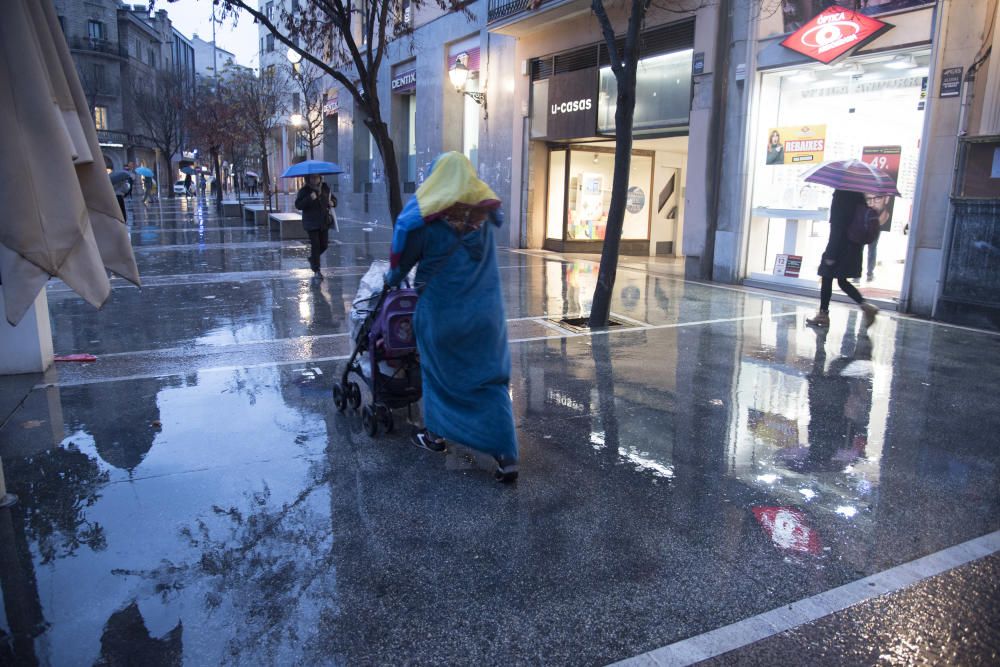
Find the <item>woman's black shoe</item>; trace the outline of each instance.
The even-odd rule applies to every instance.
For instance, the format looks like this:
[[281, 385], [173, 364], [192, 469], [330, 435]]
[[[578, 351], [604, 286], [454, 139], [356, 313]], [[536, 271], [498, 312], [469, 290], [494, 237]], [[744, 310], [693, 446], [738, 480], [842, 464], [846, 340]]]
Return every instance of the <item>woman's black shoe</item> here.
[[411, 441], [415, 445], [426, 450], [438, 453], [444, 452], [447, 448], [446, 441], [442, 438], [435, 437], [426, 429], [417, 432], [411, 436]]
[[495, 473], [496, 480], [502, 483], [507, 484], [515, 482], [518, 477], [518, 462], [502, 456], [495, 458], [497, 466]]

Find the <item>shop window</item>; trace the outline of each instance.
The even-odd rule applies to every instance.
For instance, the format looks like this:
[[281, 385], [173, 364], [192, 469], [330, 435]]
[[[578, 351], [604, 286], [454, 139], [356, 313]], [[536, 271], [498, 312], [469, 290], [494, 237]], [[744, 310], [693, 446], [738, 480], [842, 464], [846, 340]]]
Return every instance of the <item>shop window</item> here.
[[829, 236], [829, 211], [832, 189], [803, 181], [804, 173], [818, 164], [832, 160], [861, 159], [883, 169], [896, 178], [901, 197], [874, 200], [871, 205], [884, 219], [878, 241], [865, 248], [860, 289], [872, 296], [889, 297], [900, 290], [909, 244], [909, 218], [913, 203], [920, 146], [924, 123], [922, 90], [926, 90], [926, 67], [930, 55], [925, 51], [908, 52], [910, 68], [898, 68], [901, 58], [854, 58], [843, 67], [812, 66], [761, 75], [756, 123], [752, 138], [754, 143], [751, 215], [747, 238], [747, 278], [815, 287], [815, 273]]
[[417, 178], [416, 132], [416, 95], [409, 95], [405, 97], [408, 121], [407, 125], [408, 129], [407, 146], [406, 181], [412, 182], [416, 182]]
[[[599, 241], [604, 240], [614, 174], [615, 159], [613, 152], [594, 152], [584, 149], [570, 151], [569, 181], [566, 198], [566, 240]], [[622, 234], [622, 239], [644, 240], [648, 238], [650, 216], [649, 195], [651, 187], [652, 160], [650, 156], [633, 154], [630, 163], [629, 186], [629, 202], [626, 210]]]
[[[693, 50], [686, 50], [641, 59], [637, 67], [636, 98], [633, 130], [636, 135], [674, 127], [687, 127], [689, 120], [692, 84], [691, 74]], [[598, 131], [603, 134], [612, 134], [615, 130], [615, 116], [617, 104], [617, 82], [610, 67], [603, 67], [600, 71], [598, 110]]]
[[567, 150], [552, 150], [549, 155], [548, 201], [547, 208], [546, 238], [563, 240], [563, 226], [565, 207], [565, 175]]
[[547, 126], [548, 114], [548, 95], [549, 83], [548, 79], [532, 82], [532, 93], [531, 97], [532, 101], [531, 118], [531, 138], [537, 138], [546, 137], [548, 130]]

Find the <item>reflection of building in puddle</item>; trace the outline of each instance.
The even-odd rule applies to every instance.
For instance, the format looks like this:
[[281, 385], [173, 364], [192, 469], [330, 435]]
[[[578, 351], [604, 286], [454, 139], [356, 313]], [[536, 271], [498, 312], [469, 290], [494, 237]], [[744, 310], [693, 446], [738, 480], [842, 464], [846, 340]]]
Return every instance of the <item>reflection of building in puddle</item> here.
[[[864, 509], [873, 506], [877, 499], [891, 374], [879, 370], [892, 357], [891, 337], [880, 338], [888, 349], [874, 352], [867, 336], [856, 334], [856, 322], [849, 317], [845, 333], [842, 326], [821, 335], [796, 327], [794, 318], [785, 323], [773, 320], [744, 324], [731, 425], [732, 438], [730, 466], [732, 476], [763, 490], [778, 508], [769, 515], [753, 512], [778, 547], [773, 531], [790, 544], [806, 544], [816, 530], [803, 523], [806, 511], [815, 520], [849, 520], [861, 541], [852, 541], [857, 548], [873, 535], [875, 516]], [[857, 551], [850, 547], [843, 555]]]

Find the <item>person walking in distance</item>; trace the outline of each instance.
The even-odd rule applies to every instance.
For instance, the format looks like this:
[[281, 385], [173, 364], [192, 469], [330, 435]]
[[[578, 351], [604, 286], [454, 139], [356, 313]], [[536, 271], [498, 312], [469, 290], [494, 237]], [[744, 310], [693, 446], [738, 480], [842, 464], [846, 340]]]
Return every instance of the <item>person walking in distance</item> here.
[[844, 190], [834, 190], [830, 213], [830, 236], [817, 273], [821, 278], [820, 309], [815, 316], [806, 320], [807, 325], [815, 327], [828, 327], [830, 323], [829, 314], [829, 305], [832, 295], [833, 280], [836, 280], [841, 290], [858, 304], [863, 313], [862, 325], [866, 328], [874, 323], [878, 308], [865, 300], [855, 286], [850, 283], [848, 279], [861, 277], [863, 244], [852, 242], [848, 235], [848, 228], [855, 216], [866, 214], [866, 198], [862, 193]]
[[331, 216], [330, 211], [332, 206], [329, 187], [324, 187], [321, 175], [311, 174], [306, 177], [306, 184], [298, 191], [294, 204], [296, 209], [302, 211], [302, 224], [310, 239], [310, 248], [309, 263], [314, 275], [314, 280], [322, 280], [323, 276], [320, 269], [321, 257], [328, 247], [329, 239], [329, 229], [331, 225]]

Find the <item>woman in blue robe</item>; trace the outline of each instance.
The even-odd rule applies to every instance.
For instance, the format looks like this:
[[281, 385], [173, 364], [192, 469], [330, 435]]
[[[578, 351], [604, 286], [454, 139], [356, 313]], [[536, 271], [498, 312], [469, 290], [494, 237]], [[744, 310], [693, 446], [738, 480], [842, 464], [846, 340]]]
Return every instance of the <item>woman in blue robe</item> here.
[[391, 268], [385, 281], [393, 287], [417, 264], [416, 285], [420, 293], [414, 321], [422, 373], [425, 429], [414, 436], [414, 444], [435, 451], [444, 451], [448, 439], [491, 455], [496, 462], [496, 478], [511, 483], [518, 475], [518, 451], [509, 386], [511, 363], [494, 236], [502, 221], [497, 197], [477, 176], [467, 158], [459, 153], [446, 153], [435, 161], [428, 178], [398, 217], [392, 244]]

